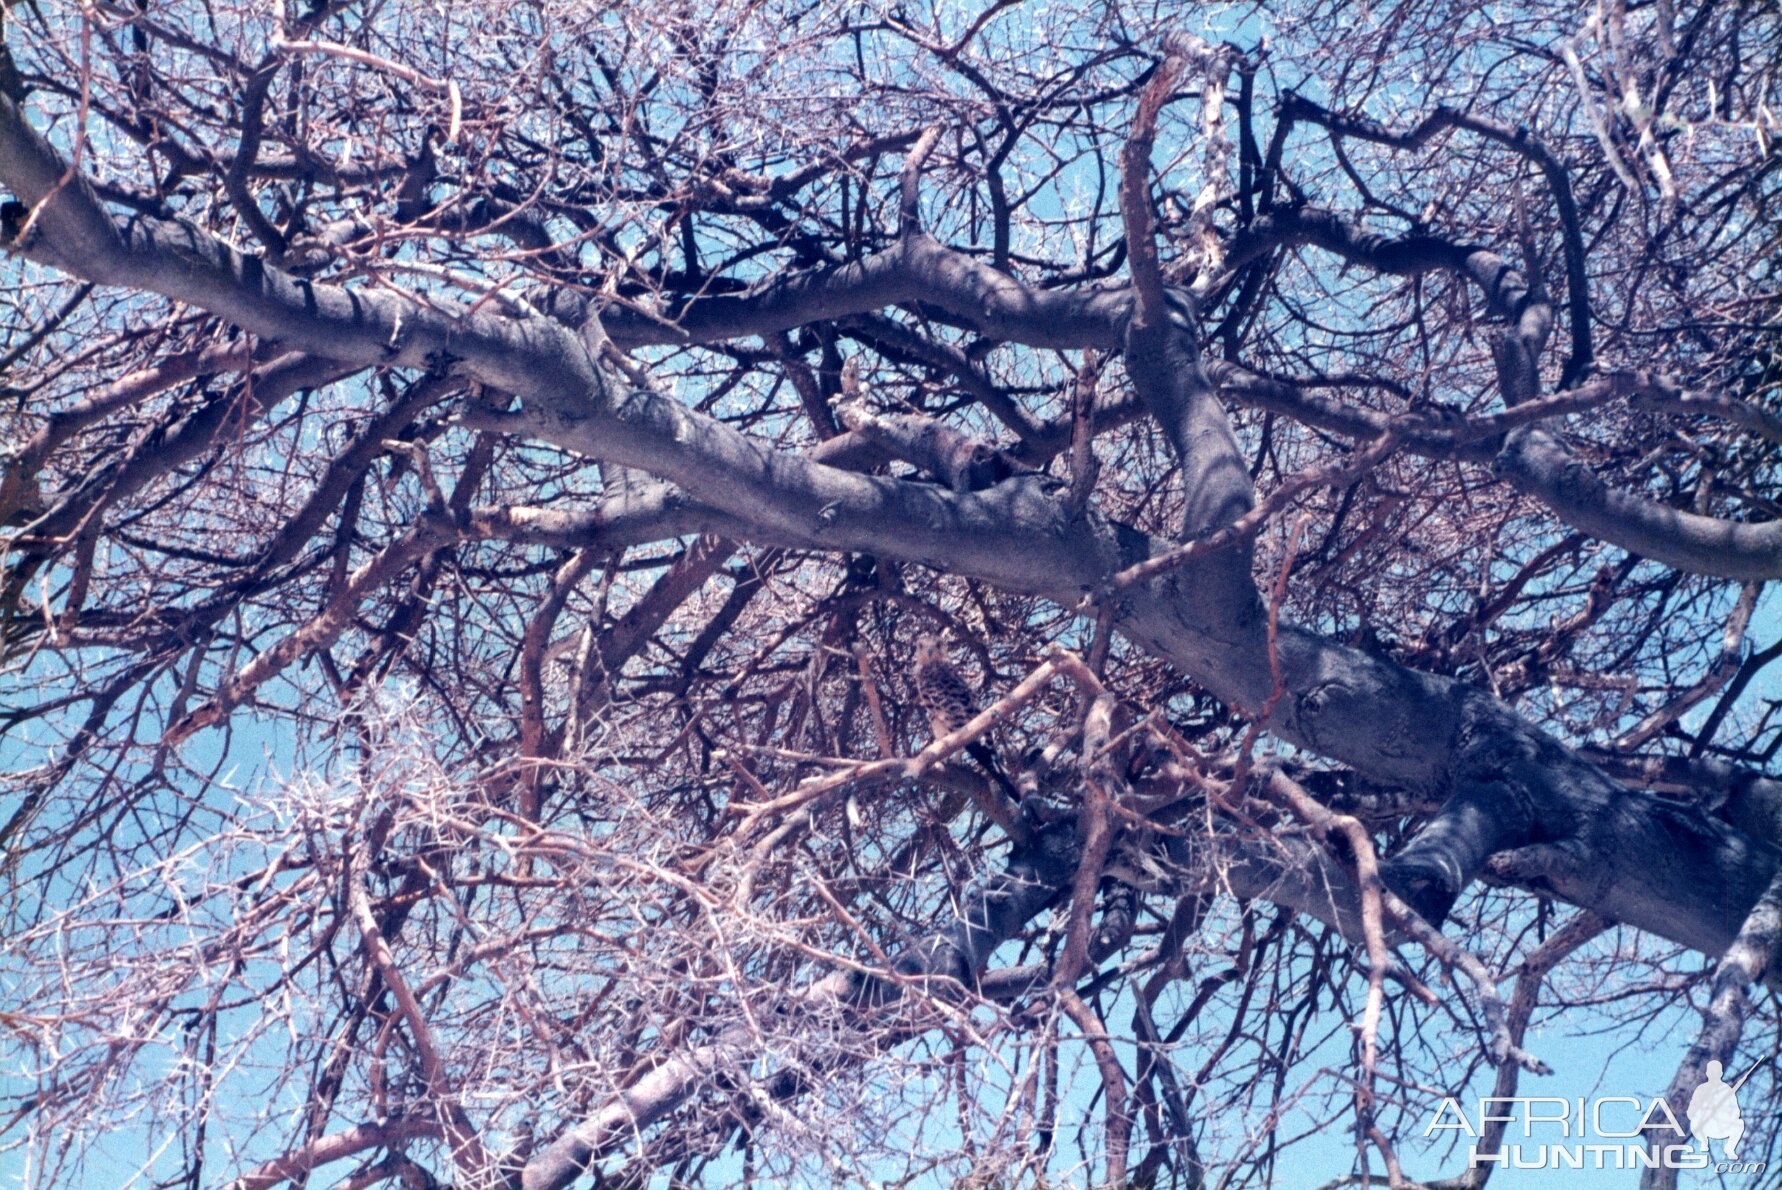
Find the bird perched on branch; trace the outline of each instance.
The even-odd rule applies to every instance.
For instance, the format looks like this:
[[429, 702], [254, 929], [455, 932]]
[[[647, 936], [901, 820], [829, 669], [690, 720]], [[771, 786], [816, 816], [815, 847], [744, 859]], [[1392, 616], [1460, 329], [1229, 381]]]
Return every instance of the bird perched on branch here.
[[[939, 640], [935, 636], [925, 634], [917, 640], [915, 658], [915, 687], [927, 711], [933, 736], [939, 738], [963, 727], [977, 712], [976, 700], [969, 685], [948, 658]], [[982, 737], [971, 740], [965, 750], [1009, 796], [1018, 801], [1020, 794], [999, 763], [993, 749]]]

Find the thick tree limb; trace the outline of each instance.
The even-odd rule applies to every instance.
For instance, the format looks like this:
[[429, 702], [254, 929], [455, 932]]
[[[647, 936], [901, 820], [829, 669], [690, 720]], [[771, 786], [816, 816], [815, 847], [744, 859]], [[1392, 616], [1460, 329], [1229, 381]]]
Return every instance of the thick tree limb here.
[[1782, 576], [1782, 522], [1747, 524], [1676, 509], [1644, 497], [1611, 488], [1553, 436], [1535, 427], [1511, 434], [1497, 462], [1497, 473], [1515, 488], [1540, 500], [1567, 524], [1653, 560], [1691, 572], [1744, 581], [1759, 581]]

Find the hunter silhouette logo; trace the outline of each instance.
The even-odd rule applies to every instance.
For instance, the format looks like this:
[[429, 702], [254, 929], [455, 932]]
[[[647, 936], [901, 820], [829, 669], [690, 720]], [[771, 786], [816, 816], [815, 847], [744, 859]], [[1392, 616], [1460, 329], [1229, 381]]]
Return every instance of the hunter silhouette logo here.
[[1724, 1156], [1729, 1160], [1737, 1160], [1737, 1146], [1745, 1128], [1737, 1098], [1737, 1092], [1761, 1063], [1756, 1064], [1734, 1083], [1729, 1086], [1723, 1079], [1723, 1063], [1711, 1059], [1706, 1066], [1706, 1079], [1693, 1092], [1686, 1111], [1691, 1133], [1712, 1152], [1711, 1140], [1722, 1139]]

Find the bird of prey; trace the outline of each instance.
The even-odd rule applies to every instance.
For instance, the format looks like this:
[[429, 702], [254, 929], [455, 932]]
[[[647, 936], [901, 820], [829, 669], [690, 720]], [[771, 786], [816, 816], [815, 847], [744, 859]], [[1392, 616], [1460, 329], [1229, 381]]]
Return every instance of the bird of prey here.
[[[975, 716], [978, 708], [970, 686], [950, 661], [938, 639], [926, 634], [917, 640], [915, 659], [915, 687], [927, 711], [932, 733], [936, 739], [959, 729]], [[1001, 767], [992, 748], [980, 737], [967, 744], [966, 751], [1007, 794], [1018, 801], [1020, 794]]]

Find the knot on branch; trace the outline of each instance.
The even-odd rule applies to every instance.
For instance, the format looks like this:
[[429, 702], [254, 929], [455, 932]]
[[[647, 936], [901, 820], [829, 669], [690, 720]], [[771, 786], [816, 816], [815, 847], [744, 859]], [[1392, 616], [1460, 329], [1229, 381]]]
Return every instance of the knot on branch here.
[[1464, 713], [1449, 766], [1449, 797], [1437, 813], [1384, 869], [1386, 885], [1430, 922], [1439, 925], [1471, 882], [1478, 877], [1497, 853], [1542, 842], [1540, 818], [1533, 800], [1547, 773], [1566, 759], [1557, 744], [1512, 722], [1500, 706], [1483, 699], [1473, 699]]

